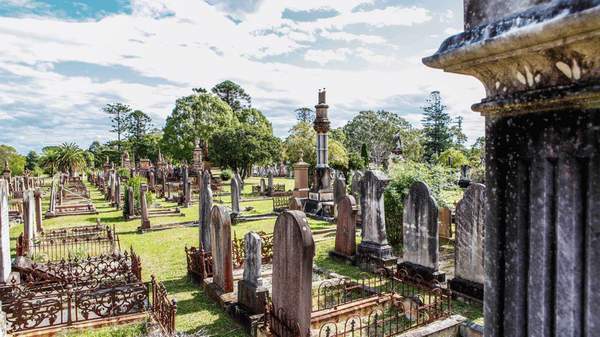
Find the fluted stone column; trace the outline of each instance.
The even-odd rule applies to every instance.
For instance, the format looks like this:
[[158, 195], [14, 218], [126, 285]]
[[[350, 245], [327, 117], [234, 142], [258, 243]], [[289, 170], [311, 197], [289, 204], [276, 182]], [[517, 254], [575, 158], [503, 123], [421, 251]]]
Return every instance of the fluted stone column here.
[[465, 5], [465, 31], [446, 40], [435, 55], [423, 60], [427, 65], [452, 72], [474, 76], [484, 84], [487, 97], [472, 106], [486, 118], [486, 180], [488, 209], [485, 227], [484, 291], [485, 337], [516, 336], [600, 336], [600, 193], [600, 1], [500, 0], [466, 0]]

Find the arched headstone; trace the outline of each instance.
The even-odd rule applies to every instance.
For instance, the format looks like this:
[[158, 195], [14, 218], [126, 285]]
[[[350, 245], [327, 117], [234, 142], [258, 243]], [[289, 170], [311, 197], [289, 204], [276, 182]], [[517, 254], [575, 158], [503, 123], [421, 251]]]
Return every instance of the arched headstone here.
[[233, 270], [232, 251], [231, 228], [231, 220], [230, 215], [226, 208], [216, 204], [212, 209], [211, 214], [211, 249], [213, 264], [213, 283], [222, 291], [226, 293], [233, 291]]
[[202, 180], [203, 178], [202, 189], [200, 199], [200, 206], [199, 210], [200, 214], [200, 242], [203, 250], [207, 252], [211, 252], [211, 218], [210, 213], [212, 208], [213, 200], [212, 192], [210, 183], [211, 181], [211, 173], [207, 170], [203, 173]]
[[331, 254], [350, 259], [352, 259], [356, 251], [356, 223], [357, 209], [355, 200], [353, 196], [348, 195], [343, 197], [337, 206], [338, 211], [335, 245], [335, 249]]

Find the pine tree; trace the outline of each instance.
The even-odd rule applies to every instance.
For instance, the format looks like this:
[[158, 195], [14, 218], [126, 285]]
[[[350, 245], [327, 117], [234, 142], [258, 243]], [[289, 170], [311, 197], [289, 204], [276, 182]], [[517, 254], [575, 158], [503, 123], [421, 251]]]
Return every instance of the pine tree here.
[[439, 157], [440, 154], [447, 149], [452, 146], [453, 137], [450, 126], [452, 121], [450, 116], [446, 111], [446, 106], [442, 104], [441, 96], [439, 91], [432, 91], [427, 101], [427, 105], [423, 107], [424, 115], [422, 122], [424, 128], [425, 142], [425, 157], [430, 161], [435, 157]]

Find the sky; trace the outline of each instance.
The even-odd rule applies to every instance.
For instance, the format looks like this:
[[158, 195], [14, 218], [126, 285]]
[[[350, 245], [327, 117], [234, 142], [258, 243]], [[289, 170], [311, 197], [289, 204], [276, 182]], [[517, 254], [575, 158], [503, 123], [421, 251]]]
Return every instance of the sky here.
[[210, 88], [224, 80], [237, 81], [252, 97], [252, 104], [269, 118], [278, 137], [285, 137], [295, 121], [294, 109], [316, 105], [318, 88], [326, 88], [332, 127], [342, 126], [360, 111], [385, 109], [399, 114], [419, 128], [426, 97], [431, 91], [439, 89], [451, 115], [464, 117], [464, 130], [471, 142], [484, 134], [484, 119], [469, 108], [486, 95], [482, 86], [476, 79], [428, 68], [420, 60], [434, 53], [445, 38], [462, 31], [462, 0], [77, 0], [0, 0], [0, 144], [10, 144], [22, 153], [65, 142], [75, 142], [85, 149], [95, 140], [102, 142], [116, 138], [109, 132], [110, 120], [100, 109], [107, 103], [121, 102], [148, 113], [157, 127], [162, 127], [177, 98], [192, 93], [192, 88]]

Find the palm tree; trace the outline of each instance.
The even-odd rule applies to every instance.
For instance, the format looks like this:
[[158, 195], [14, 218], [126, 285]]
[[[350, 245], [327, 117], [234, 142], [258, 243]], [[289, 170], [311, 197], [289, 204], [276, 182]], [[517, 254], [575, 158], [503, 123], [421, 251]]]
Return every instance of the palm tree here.
[[76, 172], [84, 168], [86, 164], [86, 160], [85, 153], [79, 146], [74, 143], [63, 143], [58, 147], [57, 152], [57, 159], [56, 161], [57, 167], [61, 172], [68, 173], [70, 177]]
[[40, 167], [44, 169], [46, 173], [50, 174], [50, 176], [54, 176], [54, 175], [58, 169], [58, 149], [53, 147], [54, 148], [48, 148], [44, 150], [39, 160]]

